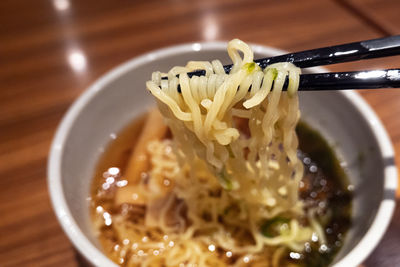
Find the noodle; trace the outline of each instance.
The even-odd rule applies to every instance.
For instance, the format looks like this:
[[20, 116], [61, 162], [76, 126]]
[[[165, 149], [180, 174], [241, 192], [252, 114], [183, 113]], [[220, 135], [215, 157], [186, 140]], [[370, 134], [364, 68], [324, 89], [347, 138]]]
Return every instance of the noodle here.
[[[168, 88], [160, 89], [161, 79], [154, 79], [147, 83], [147, 87], [158, 100], [160, 108], [177, 141], [177, 146], [186, 156], [193, 155], [189, 150], [193, 150], [196, 156], [206, 162], [211, 172], [218, 177], [223, 188], [231, 190], [231, 195], [238, 199], [244, 199], [262, 207], [264, 214], [275, 214], [274, 209], [278, 209], [280, 213], [285, 212], [303, 213], [298, 198], [299, 182], [303, 175], [302, 164], [297, 158], [296, 154], [298, 143], [295, 131], [295, 127], [299, 118], [298, 99], [296, 93], [299, 81], [299, 69], [289, 63], [280, 63], [269, 66], [263, 71], [254, 63], [251, 49], [244, 43], [236, 39], [229, 43], [228, 52], [234, 63], [230, 75], [225, 74], [220, 61], [206, 62], [189, 62], [186, 68], [180, 68], [179, 78], [168, 74]], [[234, 126], [234, 116], [249, 118], [250, 138], [241, 138], [238, 130]], [[189, 79], [186, 72], [198, 69], [206, 69], [206, 77], [194, 77]], [[179, 83], [183, 94], [173, 94], [161, 97], [163, 91], [176, 92]], [[288, 92], [281, 93], [287, 75], [289, 79]], [[183, 118], [180, 113], [189, 113], [190, 119]], [[244, 149], [249, 149], [248, 155], [243, 154]], [[243, 53], [243, 59], [239, 57], [239, 51]], [[205, 92], [207, 87], [207, 96], [201, 94]], [[251, 91], [247, 91], [251, 84]], [[195, 149], [191, 149], [194, 143]]]

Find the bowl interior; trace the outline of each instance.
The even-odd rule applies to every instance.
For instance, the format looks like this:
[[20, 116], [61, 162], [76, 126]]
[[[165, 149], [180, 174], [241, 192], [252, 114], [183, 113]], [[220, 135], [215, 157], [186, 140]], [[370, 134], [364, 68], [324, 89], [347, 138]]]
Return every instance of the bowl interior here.
[[[68, 234], [77, 225], [83, 236], [79, 239], [87, 239], [97, 247], [101, 249], [92, 229], [89, 215], [88, 200], [91, 181], [97, 161], [110, 141], [117, 136], [119, 131], [137, 116], [154, 104], [152, 97], [145, 89], [145, 83], [151, 76], [151, 72], [155, 70], [166, 71], [174, 65], [183, 65], [190, 60], [209, 60], [218, 58], [224, 63], [229, 63], [225, 47], [222, 43], [208, 46], [198, 44], [183, 46], [149, 54], [118, 68], [100, 80], [80, 98], [66, 117], [58, 133], [59, 137], [53, 146], [58, 146], [61, 152], [59, 156], [60, 166], [61, 192], [59, 196], [52, 192], [53, 204], [55, 198], [64, 198], [70, 217], [71, 229], [65, 229]], [[393, 158], [383, 158], [381, 149], [368, 121], [352, 101], [353, 94], [331, 91], [333, 92], [314, 92], [300, 93], [302, 119], [322, 133], [342, 160], [356, 191], [353, 206], [353, 217], [354, 225], [346, 236], [345, 244], [335, 261], [337, 262], [352, 250], [366, 234], [376, 215], [381, 202], [385, 198], [384, 185], [385, 166], [392, 163]], [[277, 50], [255, 47], [255, 58], [270, 56], [278, 53]], [[87, 251], [80, 251], [93, 261]], [[50, 184], [59, 182], [49, 177]], [[76, 245], [83, 240], [72, 240]], [[392, 197], [393, 191], [386, 195]], [[60, 208], [54, 203], [56, 211]]]

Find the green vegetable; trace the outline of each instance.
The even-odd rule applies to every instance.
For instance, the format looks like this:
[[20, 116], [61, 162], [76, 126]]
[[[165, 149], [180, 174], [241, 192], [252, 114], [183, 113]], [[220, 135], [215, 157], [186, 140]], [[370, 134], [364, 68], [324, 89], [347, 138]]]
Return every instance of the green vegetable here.
[[277, 78], [278, 72], [276, 68], [272, 68], [270, 69], [269, 69], [272, 73], [273, 74], [272, 79], [275, 80]]
[[254, 62], [250, 62], [252, 63], [248, 63], [243, 66], [243, 68], [247, 70], [248, 73], [250, 73], [254, 71], [254, 70], [258, 70], [261, 68]]
[[265, 222], [261, 227], [261, 231], [264, 236], [272, 238], [280, 235], [285, 233], [289, 228], [289, 224], [290, 220], [287, 218], [279, 216]]
[[231, 178], [230, 180], [230, 175], [226, 172], [225, 167], [217, 176], [220, 182], [224, 189], [231, 191], [233, 188], [233, 184]]

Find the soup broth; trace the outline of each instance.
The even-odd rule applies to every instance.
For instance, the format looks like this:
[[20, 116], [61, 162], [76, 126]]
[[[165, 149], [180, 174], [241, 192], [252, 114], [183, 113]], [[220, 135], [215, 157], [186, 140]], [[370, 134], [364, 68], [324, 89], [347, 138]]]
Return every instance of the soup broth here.
[[[300, 184], [300, 197], [304, 201], [306, 210], [313, 210], [324, 231], [326, 238], [326, 243], [321, 245], [313, 237], [312, 241], [305, 243], [304, 249], [300, 252], [285, 248], [266, 247], [263, 252], [265, 256], [265, 266], [272, 266], [275, 259], [272, 254], [276, 255], [278, 249], [281, 256], [280, 266], [328, 266], [333, 260], [335, 255], [342, 246], [345, 235], [351, 225], [351, 209], [352, 193], [348, 188], [349, 183], [345, 173], [333, 151], [321, 135], [302, 121], [296, 128], [299, 139], [299, 147], [298, 156], [304, 164], [304, 176]], [[143, 224], [146, 209], [146, 205], [137, 205], [131, 204], [115, 205], [115, 193], [119, 188], [129, 186], [124, 177], [124, 173], [127, 163], [144, 124], [145, 116], [141, 116], [118, 134], [117, 138], [111, 142], [98, 163], [91, 188], [91, 203], [90, 210], [95, 230], [106, 255], [116, 263], [122, 266], [129, 266], [131, 257], [144, 258], [149, 252], [162, 258], [163, 250], [170, 249], [176, 240], [171, 240], [164, 232], [158, 237], [148, 235], [139, 238], [143, 239], [158, 239], [160, 245], [159, 249], [139, 247], [135, 241], [121, 235], [113, 226], [118, 215], [123, 214], [126, 219], [137, 224]], [[246, 258], [240, 258], [228, 250], [210, 245], [208, 248], [217, 254], [221, 265], [232, 265], [241, 266], [237, 261], [244, 260], [243, 265], [251, 266], [251, 257], [246, 263]], [[273, 236], [278, 227], [284, 227], [288, 219], [285, 214], [281, 214], [260, 227], [260, 231], [267, 236]], [[169, 131], [165, 134], [164, 139], [172, 139]], [[166, 265], [161, 258], [159, 266]], [[164, 185], [170, 187], [173, 180]], [[144, 174], [142, 179], [151, 179]], [[197, 233], [206, 235], [211, 233]], [[186, 266], [184, 262], [179, 266]], [[181, 213], [185, 212], [183, 207]], [[247, 238], [244, 233], [243, 238]]]

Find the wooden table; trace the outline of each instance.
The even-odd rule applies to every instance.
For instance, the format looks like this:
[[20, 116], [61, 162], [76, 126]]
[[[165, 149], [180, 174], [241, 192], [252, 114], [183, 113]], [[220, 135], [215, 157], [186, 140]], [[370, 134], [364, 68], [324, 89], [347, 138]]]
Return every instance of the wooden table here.
[[[285, 0], [203, 0], [199, 1], [169, 0], [87, 0], [83, 1], [73, 0], [1, 0], [0, 5], [0, 266], [78, 266], [81, 262], [69, 241], [62, 231], [51, 208], [46, 185], [46, 162], [49, 148], [55, 129], [69, 106], [93, 81], [115, 66], [133, 57], [156, 48], [186, 42], [216, 40], [227, 40], [237, 37], [246, 41], [273, 46], [292, 51], [379, 37], [392, 34], [400, 34], [400, 3], [396, 0], [309, 0], [305, 1]], [[370, 103], [386, 126], [395, 147], [396, 153], [400, 156], [400, 90], [362, 91], [363, 97]], [[400, 266], [400, 205], [399, 205], [386, 237], [366, 262], [364, 266]], [[400, 57], [329, 66], [332, 71], [400, 67]]]

